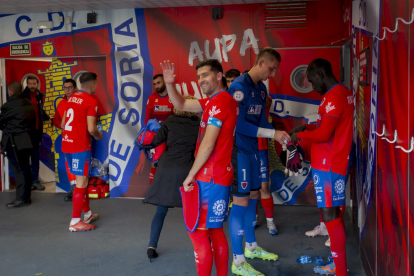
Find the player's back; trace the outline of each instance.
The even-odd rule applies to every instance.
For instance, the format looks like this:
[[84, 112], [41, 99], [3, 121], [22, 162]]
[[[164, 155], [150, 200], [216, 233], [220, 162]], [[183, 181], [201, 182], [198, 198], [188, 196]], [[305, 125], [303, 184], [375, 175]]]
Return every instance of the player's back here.
[[65, 106], [65, 110], [66, 114], [65, 119], [65, 123], [62, 136], [62, 151], [66, 153], [73, 153], [82, 152], [86, 150], [91, 151], [91, 146], [90, 135], [88, 129], [87, 116], [97, 116], [97, 101], [90, 95], [83, 91], [78, 91], [71, 96]]
[[254, 132], [251, 137], [240, 132], [246, 129], [241, 129], [243, 125], [239, 121], [242, 120], [259, 128], [261, 120], [261, 111], [265, 112], [267, 92], [265, 85], [260, 80], [258, 84], [255, 84], [247, 73], [244, 73], [233, 81], [228, 91], [238, 103], [240, 110], [236, 130], [235, 145], [240, 150], [252, 154], [257, 152], [258, 148], [258, 140]]

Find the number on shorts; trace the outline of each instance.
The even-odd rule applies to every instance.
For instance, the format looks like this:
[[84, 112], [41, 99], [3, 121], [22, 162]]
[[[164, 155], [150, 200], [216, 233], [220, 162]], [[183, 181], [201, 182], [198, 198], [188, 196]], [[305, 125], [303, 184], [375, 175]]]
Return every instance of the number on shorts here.
[[246, 181], [246, 169], [242, 169], [243, 173], [243, 181]]
[[64, 130], [71, 131], [72, 131], [72, 126], [70, 125], [73, 120], [74, 116], [74, 111], [71, 107], [67, 112], [66, 114], [66, 118], [68, 118], [68, 121], [66, 122]]

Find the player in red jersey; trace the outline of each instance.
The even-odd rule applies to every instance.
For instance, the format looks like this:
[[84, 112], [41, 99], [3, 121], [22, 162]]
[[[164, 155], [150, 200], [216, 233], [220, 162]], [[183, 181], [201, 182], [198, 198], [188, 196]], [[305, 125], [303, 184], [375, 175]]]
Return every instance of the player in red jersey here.
[[[151, 94], [147, 102], [146, 106], [145, 121], [145, 125], [149, 120], [154, 118], [158, 121], [165, 122], [167, 118], [171, 115], [173, 115], [173, 111], [174, 107], [169, 98], [168, 92], [165, 85], [164, 78], [162, 74], [158, 74], [153, 77], [153, 85], [156, 93]], [[156, 172], [156, 168], [152, 162], [151, 167], [149, 178], [150, 184], [152, 183], [154, 176]]]
[[329, 234], [331, 245], [331, 250], [334, 262], [327, 266], [313, 268], [315, 272], [327, 275], [334, 274], [340, 276], [348, 275], [346, 260], [346, 239], [343, 215], [339, 207], [345, 205], [345, 184], [353, 133], [353, 121], [354, 101], [352, 93], [342, 84], [338, 82], [333, 74], [330, 62], [320, 58], [312, 61], [307, 68], [307, 77], [316, 92], [324, 96], [319, 108], [316, 128], [310, 125], [306, 125], [306, 131], [292, 134], [291, 138], [293, 142], [301, 139], [312, 143], [311, 156], [312, 174], [313, 176], [318, 207]]
[[[82, 89], [72, 95], [67, 102], [62, 123], [63, 134], [62, 135], [62, 152], [65, 152], [65, 157], [71, 171], [76, 177], [76, 186], [73, 193], [73, 210], [72, 219], [69, 226], [69, 231], [87, 231], [95, 229], [97, 227], [88, 223], [98, 219], [100, 215], [92, 213], [89, 206], [89, 198], [87, 188], [91, 157], [91, 143], [90, 136], [92, 136], [97, 140], [102, 139], [102, 133], [98, 131], [96, 123], [98, 104], [96, 100], [92, 95], [95, 93], [97, 86], [97, 77], [95, 73], [87, 72], [80, 76], [80, 81]], [[84, 221], [81, 220], [82, 208], [84, 212]]]
[[[65, 95], [59, 103], [56, 109], [56, 110], [55, 114], [53, 118], [53, 122], [54, 126], [60, 129], [61, 129], [62, 119], [64, 115], [66, 105], [68, 101], [68, 100], [77, 89], [76, 86], [76, 82], [72, 79], [66, 79], [63, 84], [63, 88]], [[67, 163], [65, 160], [65, 164], [68, 177], [70, 185], [70, 190], [69, 192], [64, 198], [65, 201], [72, 201], [73, 191], [76, 184], [76, 176], [71, 173]]]
[[[189, 229], [189, 234], [193, 244], [198, 275], [211, 275], [213, 259], [216, 267], [217, 275], [222, 276], [227, 275], [228, 265], [228, 243], [223, 231], [223, 222], [227, 219], [230, 191], [234, 173], [231, 163], [231, 156], [238, 111], [238, 104], [223, 88], [225, 84], [223, 76], [223, 70], [221, 65], [217, 60], [209, 59], [199, 63], [196, 67], [198, 82], [203, 92], [208, 98], [197, 100], [184, 99], [174, 87], [175, 73], [174, 65], [167, 61], [162, 65], [164, 76], [170, 96], [175, 108], [184, 111], [203, 113], [198, 136], [195, 161], [183, 185], [186, 192], [191, 192], [195, 185], [200, 191], [200, 210], [198, 222], [193, 229]], [[188, 204], [183, 200], [184, 213], [186, 209], [197, 210], [197, 206]]]

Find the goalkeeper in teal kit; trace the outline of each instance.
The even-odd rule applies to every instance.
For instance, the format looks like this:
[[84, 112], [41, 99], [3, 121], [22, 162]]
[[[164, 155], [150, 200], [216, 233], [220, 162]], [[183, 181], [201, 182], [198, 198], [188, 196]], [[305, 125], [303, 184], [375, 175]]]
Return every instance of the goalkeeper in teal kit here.
[[[260, 51], [252, 69], [234, 80], [228, 91], [239, 104], [239, 112], [236, 129], [234, 147], [232, 157], [232, 163], [235, 173], [232, 189], [233, 197], [233, 204], [229, 220], [229, 224], [233, 255], [232, 273], [239, 275], [263, 275], [247, 263], [245, 258], [260, 258], [266, 260], [277, 260], [278, 256], [258, 246], [255, 237], [255, 227], [256, 207], [261, 186], [260, 169], [260, 162], [258, 148], [258, 137], [272, 138], [282, 144], [290, 142], [290, 137], [286, 132], [274, 130], [267, 120], [265, 114], [266, 98], [268, 94], [265, 86], [262, 81], [274, 76], [275, 72], [279, 67], [281, 59], [280, 54], [269, 46]], [[300, 161], [293, 146], [289, 149], [293, 152], [291, 160], [288, 160], [288, 168], [297, 171], [300, 167]], [[245, 236], [245, 250], [243, 253], [243, 236]], [[296, 163], [291, 161], [296, 159]]]

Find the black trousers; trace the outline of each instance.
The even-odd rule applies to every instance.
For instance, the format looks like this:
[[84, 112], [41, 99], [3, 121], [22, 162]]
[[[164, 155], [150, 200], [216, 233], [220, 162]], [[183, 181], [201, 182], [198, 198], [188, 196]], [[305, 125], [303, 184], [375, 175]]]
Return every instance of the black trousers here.
[[30, 157], [34, 149], [25, 149], [13, 151], [13, 149], [10, 144], [7, 148], [7, 156], [9, 161], [10, 167], [14, 175], [16, 183], [16, 200], [21, 201], [26, 201], [30, 199], [31, 193], [31, 189], [32, 181], [31, 176]]

